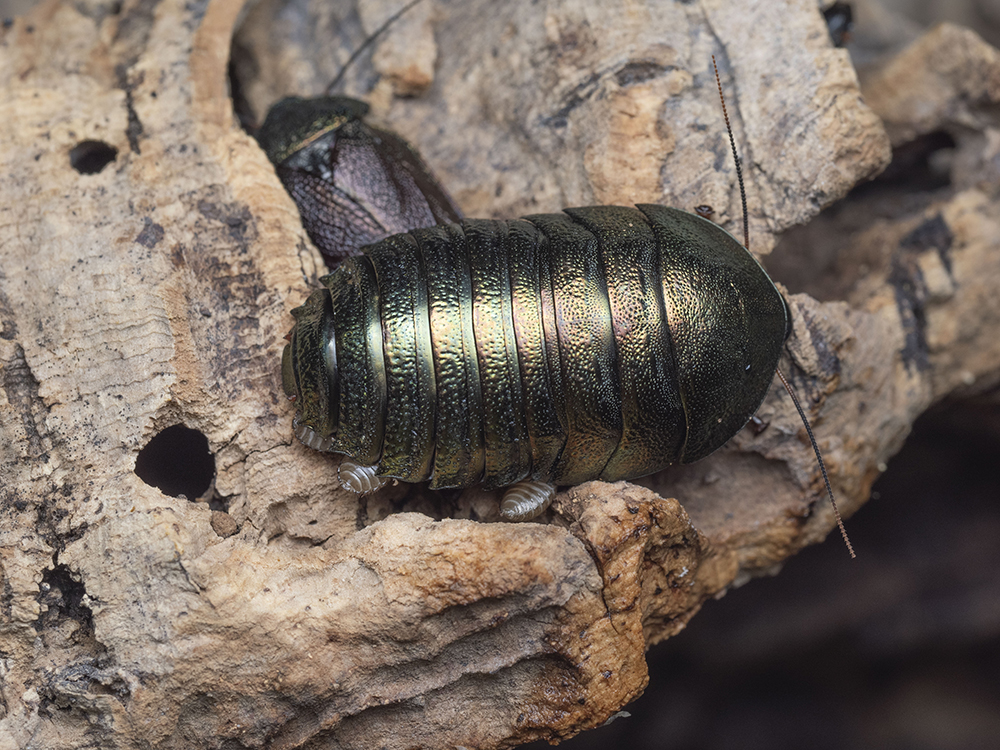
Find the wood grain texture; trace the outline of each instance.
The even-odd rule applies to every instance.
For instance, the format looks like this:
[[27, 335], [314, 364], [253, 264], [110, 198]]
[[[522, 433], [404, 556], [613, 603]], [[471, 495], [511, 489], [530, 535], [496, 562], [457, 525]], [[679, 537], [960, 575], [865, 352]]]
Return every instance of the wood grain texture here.
[[[769, 427], [757, 436], [749, 428], [704, 462], [633, 485], [590, 483], [561, 493], [541, 524], [499, 524], [496, 492], [438, 493], [396, 485], [360, 501], [336, 486], [336, 458], [313, 453], [294, 442], [278, 369], [283, 336], [320, 270], [318, 258], [262, 151], [237, 125], [227, 85], [228, 52], [240, 18], [234, 62], [240, 92], [257, 116], [281, 93], [317, 93], [352, 47], [393, 11], [385, 2], [278, 9], [265, 0], [244, 12], [237, 0], [68, 3], [52, 0], [4, 30], [0, 50], [0, 290], [0, 650], [3, 654], [0, 747], [508, 747], [534, 739], [560, 739], [600, 724], [646, 687], [645, 648], [683, 628], [705, 599], [773, 568], [833, 527], [815, 463], [787, 397], [773, 390], [759, 412]], [[831, 47], [813, 2], [745, 4], [737, 11], [708, 0], [700, 4], [632, 5], [610, 15], [585, 3], [426, 3], [375, 47], [347, 78], [348, 90], [372, 101], [376, 117], [414, 143], [470, 215], [508, 216], [596, 202], [660, 201], [687, 208], [709, 202], [727, 228], [737, 227], [739, 201], [709, 65], [713, 51], [720, 59], [738, 143], [746, 156], [754, 249], [766, 251], [778, 233], [811, 217], [887, 164], [890, 146], [879, 116], [900, 132], [927, 127], [906, 113], [922, 87], [888, 66], [866, 105], [846, 54]], [[987, 137], [968, 135], [955, 152], [966, 182], [843, 234], [845, 246], [869, 265], [837, 299], [792, 295], [791, 374], [812, 416], [846, 514], [865, 503], [872, 482], [923, 409], [956, 388], [986, 387], [1000, 373], [996, 185]], [[180, 422], [205, 434], [217, 465], [212, 504], [164, 495], [134, 474], [136, 455], [153, 435]], [[925, 51], [997, 75], [990, 48], [940, 33]], [[968, 99], [955, 75], [938, 77], [936, 127], [970, 134], [969, 120], [941, 102]], [[86, 139], [117, 148], [116, 158], [95, 175], [74, 170], [69, 152]], [[989, 134], [997, 127], [994, 89], [985, 88], [974, 126]]]

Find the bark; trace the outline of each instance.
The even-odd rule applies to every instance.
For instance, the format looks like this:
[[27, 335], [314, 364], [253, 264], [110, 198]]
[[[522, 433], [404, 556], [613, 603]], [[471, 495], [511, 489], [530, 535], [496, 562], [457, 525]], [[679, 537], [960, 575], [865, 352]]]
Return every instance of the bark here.
[[[437, 493], [399, 485], [360, 501], [336, 486], [336, 458], [311, 452], [294, 442], [277, 364], [290, 316], [320, 272], [319, 259], [263, 153], [237, 123], [226, 82], [230, 45], [240, 20], [233, 60], [240, 103], [253, 119], [281, 94], [319, 92], [346, 56], [396, 8], [386, 3], [242, 6], [237, 0], [44, 3], [1, 33], [0, 334], [0, 652], [0, 747], [508, 747], [537, 738], [557, 740], [602, 723], [646, 687], [645, 648], [683, 628], [705, 599], [773, 568], [833, 527], [818, 469], [788, 397], [773, 390], [758, 413], [767, 429], [745, 430], [709, 460], [632, 485], [591, 483], [562, 492], [540, 524], [499, 524], [496, 492]], [[950, 392], [987, 387], [1000, 373], [996, 184], [997, 53], [969, 31], [940, 27], [872, 75], [866, 105], [846, 52], [832, 48], [814, 2], [734, 6], [714, 0], [603, 11], [584, 3], [425, 2], [412, 9], [348, 71], [346, 89], [373, 102], [374, 118], [413, 142], [469, 215], [512, 216], [578, 204], [656, 201], [688, 208], [708, 202], [731, 231], [739, 225], [739, 199], [709, 59], [718, 56], [748, 185], [752, 246], [758, 252], [885, 167], [890, 155], [884, 120], [896, 144], [938, 130], [952, 134], [952, 183], [932, 194], [896, 187], [890, 207], [862, 221], [863, 199], [831, 225], [842, 235], [822, 292], [790, 296], [795, 325], [784, 367], [805, 401], [847, 516], [867, 500], [871, 484], [923, 409]], [[136, 476], [136, 457], [153, 437], [175, 423], [203, 433], [214, 461], [214, 484], [197, 498], [167, 495]], [[808, 258], [832, 240], [829, 230], [787, 253]]]

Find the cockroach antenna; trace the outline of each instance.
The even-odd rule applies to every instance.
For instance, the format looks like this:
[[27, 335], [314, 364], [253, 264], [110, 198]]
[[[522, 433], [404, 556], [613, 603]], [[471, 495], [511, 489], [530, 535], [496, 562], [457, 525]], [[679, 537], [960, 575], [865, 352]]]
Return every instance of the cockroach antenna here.
[[[776, 368], [776, 373], [790, 397], [804, 425], [819, 465], [839, 529], [852, 559], [857, 557], [848, 536], [831, 487], [826, 466], [815, 438], [810, 424], [797, 396], [780, 370]], [[741, 164], [727, 112], [723, 91], [715, 57], [712, 55], [713, 68], [720, 97], [724, 117], [735, 163], [741, 196], [743, 217], [744, 246], [749, 252], [749, 238], [747, 202]]]
[[346, 72], [360, 55], [381, 35], [396, 21], [403, 15], [413, 7], [418, 4], [422, 0], [411, 0], [386, 19], [387, 20], [367, 38], [350, 56], [326, 90], [326, 95], [331, 95], [343, 78]]
[[724, 118], [737, 172], [742, 204], [744, 246], [749, 252], [748, 212], [746, 194], [742, 172], [742, 167], [728, 115], [715, 57], [713, 53], [712, 58], [713, 67], [721, 102]]
[[790, 396], [801, 418], [818, 461], [835, 516], [836, 520], [844, 541], [852, 558], [857, 558], [849, 538], [833, 494], [826, 467], [813, 433], [810, 424], [798, 399], [780, 369], [776, 369], [776, 373]]

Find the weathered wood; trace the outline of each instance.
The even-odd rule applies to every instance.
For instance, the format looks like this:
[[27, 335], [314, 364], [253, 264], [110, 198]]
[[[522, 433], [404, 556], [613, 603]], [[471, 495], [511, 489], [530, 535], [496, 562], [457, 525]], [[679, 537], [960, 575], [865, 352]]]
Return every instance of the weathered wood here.
[[[242, 4], [236, 0], [64, 4], [52, 0], [0, 34], [0, 156], [3, 160], [0, 205], [0, 650], [4, 655], [0, 747], [506, 747], [535, 738], [558, 739], [600, 724], [646, 686], [645, 647], [680, 630], [706, 598], [774, 566], [833, 526], [815, 464], [787, 396], [773, 391], [759, 413], [770, 426], [757, 436], [747, 429], [709, 460], [646, 480], [649, 488], [591, 483], [560, 494], [543, 524], [497, 524], [496, 495], [394, 487], [360, 502], [336, 486], [335, 460], [295, 444], [277, 370], [283, 334], [319, 270], [319, 260], [262, 151], [236, 124], [227, 87], [227, 56]], [[804, 221], [884, 166], [890, 153], [881, 122], [862, 100], [846, 53], [831, 48], [814, 2], [637, 6], [607, 12], [583, 3], [434, 3], [424, 0], [347, 77], [348, 90], [372, 100], [377, 118], [413, 141], [469, 214], [508, 216], [594, 202], [661, 201], [688, 208], [709, 202], [729, 229], [738, 225], [739, 202], [710, 67], [711, 52], [720, 57], [734, 129], [746, 161], [754, 248], [766, 252], [779, 232]], [[883, 261], [839, 303], [794, 294], [793, 380], [804, 395], [846, 513], [863, 504], [880, 465], [901, 444], [916, 414], [961, 384], [989, 382], [1000, 372], [995, 175], [989, 174], [988, 139], [968, 137], [956, 152], [969, 180], [913, 213], [892, 216], [849, 241]], [[265, 0], [248, 11], [236, 41], [240, 90], [257, 116], [281, 93], [317, 93], [354, 46], [395, 9], [383, 2], [278, 11]], [[178, 422], [206, 435], [217, 470], [211, 504], [164, 495], [133, 473], [137, 452], [160, 430]], [[967, 107], [961, 65], [991, 81], [998, 68], [988, 47], [953, 30], [932, 39], [910, 64], [949, 55], [958, 72], [940, 78], [942, 96]], [[889, 67], [885, 84], [899, 100], [873, 93], [872, 107], [899, 132], [922, 127], [898, 101], [921, 96], [918, 85]], [[87, 139], [107, 143], [118, 155], [96, 175], [74, 170], [70, 151]], [[995, 93], [989, 86], [973, 105], [979, 129], [995, 128]], [[936, 128], [969, 129], [959, 107], [939, 106]], [[929, 220], [951, 232], [947, 249], [921, 228]]]

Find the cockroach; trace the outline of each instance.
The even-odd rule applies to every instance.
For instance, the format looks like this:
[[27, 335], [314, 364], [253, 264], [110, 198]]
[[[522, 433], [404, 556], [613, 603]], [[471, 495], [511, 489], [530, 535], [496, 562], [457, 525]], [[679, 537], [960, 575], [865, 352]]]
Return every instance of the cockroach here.
[[461, 221], [461, 213], [413, 148], [394, 133], [374, 127], [363, 120], [369, 105], [347, 97], [329, 96], [308, 99], [290, 96], [278, 102], [270, 110], [256, 137], [275, 168], [277, 175], [297, 205], [306, 231], [332, 269], [345, 258], [360, 253], [360, 248], [388, 236], [418, 227]]
[[[407, 231], [366, 246], [362, 255], [347, 258], [293, 314], [296, 320], [282, 358], [283, 388], [296, 405], [294, 433], [307, 447], [347, 455], [339, 468], [342, 485], [357, 492], [371, 491], [390, 479], [429, 483], [432, 489], [459, 487], [507, 488], [499, 511], [506, 520], [529, 520], [546, 509], [557, 485], [573, 485], [594, 479], [613, 481], [647, 475], [674, 463], [690, 463], [707, 456], [734, 436], [758, 409], [776, 373], [794, 401], [816, 453], [834, 510], [836, 505], [821, 456], [804, 411], [776, 364], [792, 328], [788, 305], [748, 247], [748, 221], [742, 173], [716, 67], [715, 74], [738, 175], [743, 206], [744, 243], [702, 216], [658, 205], [584, 207], [508, 221], [471, 219]], [[837, 511], [837, 522], [853, 555]]]
[[397, 135], [364, 121], [370, 107], [362, 101], [330, 94], [353, 59], [400, 16], [420, 1], [412, 0], [391, 17], [357, 49], [327, 89], [327, 95], [313, 98], [285, 97], [272, 106], [255, 136], [300, 212], [304, 228], [331, 270], [345, 258], [359, 254], [362, 247], [394, 234], [421, 227], [458, 222], [463, 218], [456, 204], [439, 183], [415, 149]]

